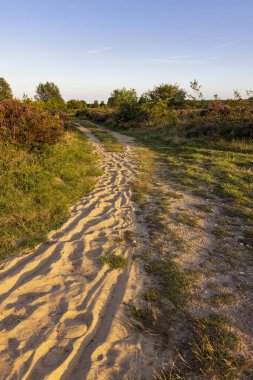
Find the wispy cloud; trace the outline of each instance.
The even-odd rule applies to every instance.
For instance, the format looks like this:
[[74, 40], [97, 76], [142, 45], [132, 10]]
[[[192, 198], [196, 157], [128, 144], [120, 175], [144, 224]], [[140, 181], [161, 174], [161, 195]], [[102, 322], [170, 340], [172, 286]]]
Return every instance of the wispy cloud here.
[[105, 46], [107, 47], [103, 47], [91, 49], [85, 51], [81, 51], [81, 55], [93, 55], [102, 53], [107, 52], [113, 49], [112, 48], [112, 47]]
[[219, 45], [217, 45], [209, 49], [209, 51], [217, 50], [220, 49], [236, 44], [242, 41], [241, 39], [235, 39], [237, 40], [229, 41]]

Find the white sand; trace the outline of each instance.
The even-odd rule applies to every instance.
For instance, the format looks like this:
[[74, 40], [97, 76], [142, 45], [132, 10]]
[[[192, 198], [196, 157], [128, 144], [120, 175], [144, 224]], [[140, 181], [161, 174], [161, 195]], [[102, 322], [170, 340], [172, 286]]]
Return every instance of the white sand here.
[[[101, 157], [101, 166], [105, 174], [99, 178], [95, 189], [90, 195], [84, 196], [78, 204], [71, 209], [71, 216], [59, 230], [50, 233], [49, 243], [41, 245], [29, 254], [11, 258], [4, 263], [4, 268], [0, 274], [0, 380], [29, 379], [39, 380], [78, 379], [98, 380], [109, 379], [152, 379], [152, 365], [147, 364], [152, 360], [153, 353], [140, 335], [128, 329], [124, 303], [134, 300], [142, 287], [142, 281], [137, 264], [131, 262], [125, 270], [110, 270], [107, 265], [99, 264], [98, 258], [116, 248], [116, 253], [129, 257], [138, 248], [128, 247], [124, 244], [115, 244], [114, 238], [122, 236], [125, 229], [135, 231], [136, 225], [131, 197], [130, 182], [134, 175], [134, 149], [129, 138], [114, 133], [126, 147], [124, 153], [105, 153], [97, 140], [86, 128], [80, 128], [92, 141]], [[146, 346], [144, 355], [142, 346]]]

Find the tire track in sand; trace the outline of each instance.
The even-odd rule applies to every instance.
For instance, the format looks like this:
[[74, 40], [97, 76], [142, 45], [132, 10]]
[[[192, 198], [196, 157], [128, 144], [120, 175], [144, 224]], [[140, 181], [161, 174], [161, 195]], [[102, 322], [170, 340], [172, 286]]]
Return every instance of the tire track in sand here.
[[[47, 379], [51, 380], [133, 379], [150, 378], [151, 374], [146, 362], [152, 358], [152, 352], [143, 360], [141, 337], [127, 330], [122, 304], [134, 299], [142, 287], [140, 269], [131, 263], [124, 271], [111, 270], [105, 265], [99, 264], [98, 258], [116, 247], [114, 239], [121, 236], [124, 230], [137, 230], [133, 206], [130, 200], [131, 194], [130, 184], [135, 172], [134, 149], [128, 137], [113, 133], [125, 147], [124, 153], [108, 153], [103, 150], [99, 142], [88, 129], [78, 127], [81, 131], [87, 134], [101, 157], [101, 166], [104, 171], [92, 193], [83, 197], [80, 202], [71, 209], [71, 215], [59, 230], [51, 232], [49, 236], [49, 243], [40, 246], [28, 255], [11, 258], [5, 262], [4, 269], [0, 274], [0, 380], [38, 380]], [[121, 255], [128, 257], [139, 249], [123, 244], [117, 247]]]

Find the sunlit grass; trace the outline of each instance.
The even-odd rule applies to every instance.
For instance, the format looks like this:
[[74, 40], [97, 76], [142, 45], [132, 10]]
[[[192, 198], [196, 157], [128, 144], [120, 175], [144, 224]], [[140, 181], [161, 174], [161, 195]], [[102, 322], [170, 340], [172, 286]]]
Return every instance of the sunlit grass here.
[[65, 140], [53, 146], [44, 146], [30, 152], [24, 148], [8, 144], [0, 143], [0, 222], [1, 226], [0, 233], [1, 242], [0, 251], [0, 259], [32, 246], [46, 239], [46, 235], [49, 230], [57, 228], [69, 214], [69, 205], [77, 201], [81, 195], [87, 194], [94, 188], [96, 177], [102, 173], [96, 164], [97, 157], [92, 153], [92, 147], [83, 134], [73, 131], [66, 132]]

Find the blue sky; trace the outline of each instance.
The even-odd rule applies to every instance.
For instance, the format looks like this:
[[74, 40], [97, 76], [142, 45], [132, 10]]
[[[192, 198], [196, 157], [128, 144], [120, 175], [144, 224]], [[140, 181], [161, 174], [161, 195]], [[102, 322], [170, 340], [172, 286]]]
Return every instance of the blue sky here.
[[253, 89], [253, 0], [247, 0], [21, 0], [0, 0], [0, 76], [4, 76], [12, 86], [15, 96], [21, 96], [24, 92], [30, 96], [34, 95], [36, 85], [40, 82], [53, 81], [59, 86], [65, 99], [80, 98], [90, 101], [107, 99], [112, 89], [121, 87], [136, 88], [140, 93], [160, 83], [177, 83], [188, 91], [190, 81], [196, 78], [202, 86], [204, 95], [210, 97], [216, 93], [223, 97], [233, 97], [233, 89], [237, 88], [244, 94], [246, 89]]

